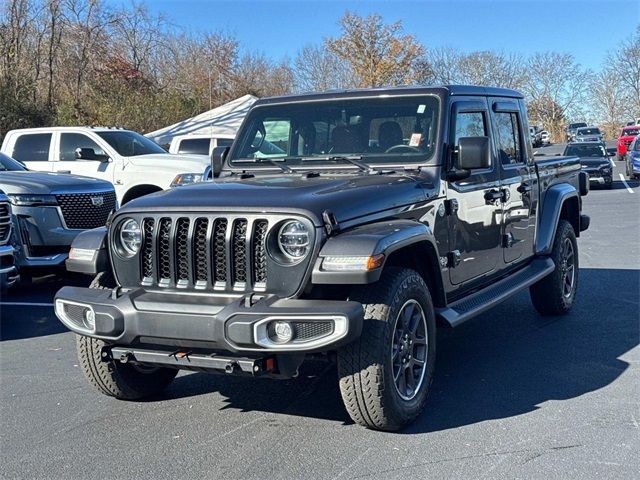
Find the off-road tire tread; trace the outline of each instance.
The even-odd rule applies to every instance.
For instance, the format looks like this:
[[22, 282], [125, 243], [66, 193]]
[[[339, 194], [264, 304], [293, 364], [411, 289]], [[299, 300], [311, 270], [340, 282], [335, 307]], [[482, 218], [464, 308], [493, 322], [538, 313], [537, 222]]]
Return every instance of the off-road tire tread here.
[[577, 292], [579, 277], [579, 272], [578, 249], [574, 230], [570, 222], [561, 218], [558, 225], [551, 254], [550, 256], [557, 268], [551, 273], [530, 287], [530, 296], [532, 303], [535, 308], [541, 315], [546, 316], [562, 315], [567, 313], [570, 309], [575, 299], [575, 294], [568, 304], [562, 293], [562, 273], [560, 268], [562, 244], [565, 238], [570, 237], [574, 245], [574, 266], [575, 270], [574, 291]]
[[[356, 423], [369, 428], [392, 431], [397, 430], [417, 417], [424, 407], [424, 401], [419, 410], [409, 414], [391, 410], [386, 403], [384, 377], [384, 363], [387, 352], [386, 340], [392, 327], [386, 319], [395, 299], [400, 296], [402, 291], [415, 285], [425, 291], [429, 307], [433, 313], [433, 307], [427, 286], [419, 275], [414, 270], [391, 267], [386, 269], [378, 282], [355, 290], [349, 298], [363, 303], [365, 322], [370, 322], [363, 330], [361, 338], [339, 350], [338, 372], [340, 379], [340, 389], [344, 404], [350, 416]], [[432, 375], [426, 378], [425, 386], [428, 391]]]
[[[133, 369], [132, 365], [120, 365], [113, 362], [104, 362], [101, 357], [102, 348], [106, 345], [104, 341], [81, 335], [76, 335], [76, 345], [79, 365], [89, 383], [103, 394], [125, 400], [137, 400], [157, 394], [163, 390], [173, 379], [177, 375], [177, 370], [166, 368], [160, 368], [152, 373], [142, 373]], [[115, 281], [111, 272], [99, 272], [90, 284], [90, 288], [101, 289], [112, 289], [115, 285]]]

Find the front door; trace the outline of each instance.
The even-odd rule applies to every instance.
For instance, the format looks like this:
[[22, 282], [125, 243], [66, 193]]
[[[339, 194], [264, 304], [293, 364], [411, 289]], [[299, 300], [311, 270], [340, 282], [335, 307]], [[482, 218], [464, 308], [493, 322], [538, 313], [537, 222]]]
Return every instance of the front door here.
[[106, 152], [92, 139], [83, 133], [63, 132], [60, 135], [57, 152], [54, 156], [54, 163], [53, 171], [60, 173], [69, 173], [97, 178], [113, 183], [113, 168]]
[[[501, 243], [501, 204], [498, 195], [500, 191], [500, 183], [499, 172], [494, 149], [492, 144], [492, 160], [489, 168], [471, 171], [471, 176], [462, 180], [448, 182], [447, 197], [449, 208], [449, 236], [450, 240], [449, 267], [450, 282], [454, 285], [459, 285], [495, 271], [502, 264]], [[455, 163], [455, 154], [458, 144], [458, 139], [464, 137], [487, 136], [491, 139], [488, 106], [486, 98], [471, 99], [455, 102], [452, 106], [449, 142], [454, 152], [450, 161]]]
[[519, 105], [516, 100], [491, 99], [492, 107], [493, 128], [497, 150], [502, 192], [503, 226], [502, 241], [504, 262], [508, 264], [523, 259], [524, 252], [532, 252], [535, 233], [535, 224], [529, 221], [532, 217], [532, 195], [536, 191], [534, 183], [536, 179], [534, 167], [528, 156], [523, 128], [524, 120], [521, 115]]

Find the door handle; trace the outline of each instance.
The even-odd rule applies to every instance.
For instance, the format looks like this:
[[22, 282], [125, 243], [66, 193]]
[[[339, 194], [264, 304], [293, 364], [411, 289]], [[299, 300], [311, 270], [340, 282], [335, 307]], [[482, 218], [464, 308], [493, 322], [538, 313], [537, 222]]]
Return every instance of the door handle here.
[[71, 174], [71, 171], [69, 170], [58, 170], [55, 172], [60, 173], [67, 174]]
[[491, 202], [503, 199], [504, 197], [503, 191], [495, 189], [491, 189], [493, 190], [487, 191], [484, 196], [484, 197], [486, 201]]
[[517, 187], [517, 191], [520, 193], [524, 193], [528, 192], [532, 190], [532, 185], [529, 183], [522, 183], [521, 185]]

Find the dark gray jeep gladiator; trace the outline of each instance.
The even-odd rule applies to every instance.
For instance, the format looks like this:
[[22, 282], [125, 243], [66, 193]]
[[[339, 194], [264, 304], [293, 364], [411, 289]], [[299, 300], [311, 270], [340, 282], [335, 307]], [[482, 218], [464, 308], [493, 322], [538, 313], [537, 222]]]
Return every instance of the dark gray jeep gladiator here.
[[67, 268], [96, 275], [90, 288], [64, 287], [56, 294], [56, 316], [77, 335], [79, 363], [89, 382], [105, 394], [130, 401], [156, 394], [169, 385], [179, 368], [274, 378], [294, 378], [305, 358], [318, 357], [337, 362], [340, 389], [346, 409], [355, 422], [374, 429], [396, 430], [414, 420], [424, 407], [434, 373], [436, 357], [436, 326], [455, 327], [528, 287], [533, 305], [542, 315], [562, 315], [573, 306], [578, 284], [578, 237], [589, 225], [589, 217], [582, 214], [582, 196], [588, 192], [588, 182], [576, 157], [533, 158], [524, 100], [517, 91], [469, 86], [372, 89], [269, 98], [257, 101], [246, 117], [232, 146], [215, 150], [212, 156], [211, 181], [146, 196], [129, 202], [112, 217], [108, 227], [80, 234], [72, 246]]

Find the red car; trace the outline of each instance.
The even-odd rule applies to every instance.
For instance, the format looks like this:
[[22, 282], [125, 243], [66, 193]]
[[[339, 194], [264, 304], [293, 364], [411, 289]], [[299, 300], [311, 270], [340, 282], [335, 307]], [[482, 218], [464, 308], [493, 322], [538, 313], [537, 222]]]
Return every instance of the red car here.
[[629, 146], [636, 136], [640, 134], [640, 125], [635, 125], [633, 126], [629, 126], [623, 127], [620, 134], [618, 138], [617, 147], [617, 155], [619, 161], [624, 161], [626, 152], [627, 152]]

